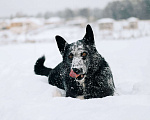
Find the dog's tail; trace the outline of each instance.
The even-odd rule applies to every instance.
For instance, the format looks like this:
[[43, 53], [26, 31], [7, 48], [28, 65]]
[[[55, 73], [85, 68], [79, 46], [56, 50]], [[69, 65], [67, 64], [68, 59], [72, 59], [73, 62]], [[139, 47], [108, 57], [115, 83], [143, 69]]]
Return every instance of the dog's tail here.
[[44, 66], [45, 58], [45, 56], [43, 56], [37, 60], [35, 65], [34, 66], [34, 70], [35, 74], [44, 76], [48, 76], [50, 71], [53, 69], [49, 68], [48, 68]]

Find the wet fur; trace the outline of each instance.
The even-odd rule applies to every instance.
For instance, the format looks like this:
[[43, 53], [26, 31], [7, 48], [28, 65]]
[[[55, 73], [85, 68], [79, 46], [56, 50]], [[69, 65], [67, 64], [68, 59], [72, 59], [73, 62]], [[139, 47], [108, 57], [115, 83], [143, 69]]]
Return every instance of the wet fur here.
[[[87, 25], [86, 29], [86, 33], [82, 40], [79, 40], [76, 42], [69, 44], [61, 37], [60, 36], [56, 36], [56, 38], [57, 44], [63, 58], [63, 61], [59, 64], [53, 69], [45, 67], [44, 64], [45, 58], [44, 56], [38, 59], [34, 67], [34, 70], [37, 75], [43, 75], [48, 76], [49, 85], [50, 84], [66, 91], [66, 97], [80, 98], [82, 95], [82, 98], [86, 99], [93, 98], [100, 98], [114, 95], [114, 91], [115, 87], [114, 85], [112, 73], [108, 64], [105, 60], [98, 52], [96, 49], [95, 45], [93, 32], [91, 26]], [[83, 60], [83, 64], [81, 67], [84, 66], [86, 70], [86, 72], [84, 69], [85, 75], [83, 79], [78, 81], [74, 78], [70, 77], [69, 74], [71, 70], [74, 63], [71, 62], [76, 58], [72, 58], [72, 60], [71, 61], [68, 57], [71, 52], [74, 52], [74, 48], [77, 49], [75, 52], [78, 52], [79, 47], [82, 51], [86, 51], [88, 54], [87, 58]], [[77, 65], [74, 66], [80, 67], [77, 63]], [[80, 63], [81, 61], [81, 57], [79, 61]]]

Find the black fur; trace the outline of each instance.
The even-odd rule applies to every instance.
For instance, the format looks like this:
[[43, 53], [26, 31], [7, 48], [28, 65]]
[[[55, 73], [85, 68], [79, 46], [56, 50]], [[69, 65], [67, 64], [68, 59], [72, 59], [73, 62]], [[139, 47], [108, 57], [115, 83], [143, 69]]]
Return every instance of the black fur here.
[[[114, 95], [115, 85], [114, 87], [113, 77], [110, 68], [108, 64], [105, 60], [98, 52], [96, 49], [94, 41], [94, 37], [92, 29], [90, 25], [87, 25], [86, 32], [86, 33], [83, 39], [78, 41], [74, 43], [68, 44], [62, 37], [58, 36], [56, 36], [56, 38], [57, 44], [63, 58], [63, 61], [54, 68], [55, 69], [48, 68], [43, 65], [45, 60], [44, 56], [38, 59], [34, 67], [34, 70], [37, 75], [43, 75], [48, 76], [49, 85], [50, 84], [56, 86], [59, 88], [64, 89], [66, 92], [66, 97], [71, 97], [75, 98], [79, 96], [83, 96], [85, 99], [94, 98], [101, 98], [106, 96], [110, 96]], [[79, 63], [80, 64], [81, 60], [83, 62], [84, 70], [86, 67], [86, 69], [84, 73], [82, 69], [82, 74], [85, 75], [83, 84], [79, 82], [81, 81], [74, 78], [69, 75], [69, 74], [72, 68], [73, 64], [75, 64], [75, 66], [80, 67], [77, 63], [73, 62], [74, 59], [77, 59], [77, 53], [79, 53], [79, 55], [78, 56], [80, 60]], [[87, 56], [79, 56], [82, 53], [82, 52], [80, 53], [80, 49], [84, 52], [85, 50], [87, 54]], [[69, 58], [70, 54], [73, 55]], [[76, 51], [73, 49], [77, 49]]]
[[37, 60], [35, 66], [34, 65], [34, 70], [35, 74], [40, 75], [48, 76], [50, 71], [53, 69], [49, 68], [48, 68], [43, 65], [45, 61], [45, 56], [43, 56]]

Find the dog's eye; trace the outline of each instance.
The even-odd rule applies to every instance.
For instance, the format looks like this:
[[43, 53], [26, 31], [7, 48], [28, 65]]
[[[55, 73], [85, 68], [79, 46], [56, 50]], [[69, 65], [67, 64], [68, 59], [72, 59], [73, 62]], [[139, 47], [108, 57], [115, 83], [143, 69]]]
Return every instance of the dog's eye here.
[[83, 57], [86, 57], [88, 55], [86, 54], [88, 53], [85, 52], [81, 53], [82, 58]]
[[69, 54], [68, 58], [71, 59], [73, 58], [73, 54], [71, 52], [70, 55]]

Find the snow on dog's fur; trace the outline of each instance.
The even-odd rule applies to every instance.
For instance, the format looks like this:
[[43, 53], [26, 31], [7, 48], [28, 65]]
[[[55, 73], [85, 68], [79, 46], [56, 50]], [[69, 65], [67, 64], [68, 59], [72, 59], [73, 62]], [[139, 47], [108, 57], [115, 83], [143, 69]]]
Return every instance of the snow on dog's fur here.
[[92, 29], [90, 25], [87, 25], [86, 29], [86, 33], [83, 39], [79, 40], [76, 42], [69, 44], [61, 37], [56, 35], [56, 39], [59, 50], [63, 58], [63, 61], [54, 68], [55, 69], [48, 68], [43, 65], [45, 60], [44, 56], [38, 59], [34, 67], [34, 70], [37, 75], [44, 75], [48, 77], [49, 84], [50, 84], [66, 91], [66, 97], [80, 98], [84, 99], [95, 98], [101, 98], [106, 96], [110, 96], [114, 95], [114, 91], [115, 87], [114, 85], [112, 73], [108, 64], [102, 56], [97, 51], [95, 46], [94, 37]]

